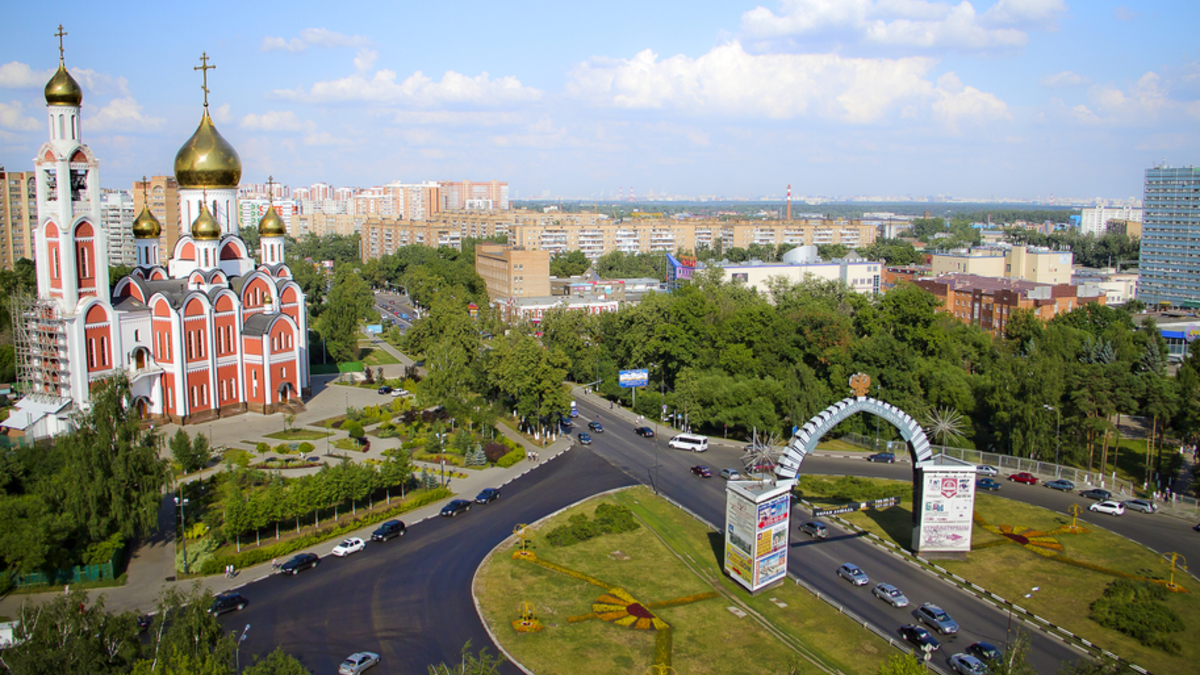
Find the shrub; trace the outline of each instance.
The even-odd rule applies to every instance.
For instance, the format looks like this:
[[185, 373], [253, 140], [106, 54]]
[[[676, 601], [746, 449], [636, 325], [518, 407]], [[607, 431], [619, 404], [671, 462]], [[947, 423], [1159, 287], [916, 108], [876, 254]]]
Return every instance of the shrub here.
[[609, 503], [601, 503], [596, 507], [595, 516], [597, 521], [605, 533], [620, 533], [635, 530], [640, 527], [629, 508]]
[[1170, 654], [1179, 654], [1181, 650], [1179, 643], [1161, 634], [1183, 630], [1184, 626], [1179, 616], [1164, 604], [1167, 594], [1167, 589], [1151, 583], [1119, 579], [1109, 584], [1102, 597], [1093, 602], [1090, 607], [1090, 618], [1101, 625], [1126, 634], [1145, 644], [1158, 648]]
[[553, 546], [567, 546], [594, 538], [604, 534], [610, 534], [630, 531], [640, 527], [627, 507], [602, 502], [595, 511], [595, 520], [589, 520], [585, 514], [575, 514], [570, 517], [568, 525], [559, 526], [546, 535], [546, 540]]
[[488, 462], [494, 463], [498, 463], [500, 459], [510, 452], [512, 449], [498, 442], [491, 442], [484, 446], [484, 454]]
[[277, 445], [272, 449], [278, 454], [287, 454], [291, 453], [292, 449], [288, 443], [281, 443]]
[[506, 454], [497, 461], [496, 465], [503, 468], [508, 468], [523, 460], [525, 458], [525, 454], [524, 450], [517, 449]]
[[363, 426], [358, 421], [350, 420], [342, 424], [342, 429], [348, 433], [350, 437], [355, 439], [362, 438], [364, 434]]
[[299, 443], [298, 449], [300, 453], [306, 455], [311, 452], [315, 451], [315, 446], [311, 443], [307, 442]]
[[255, 449], [258, 454], [265, 454], [271, 451], [271, 447], [265, 442], [260, 442], [255, 445]]

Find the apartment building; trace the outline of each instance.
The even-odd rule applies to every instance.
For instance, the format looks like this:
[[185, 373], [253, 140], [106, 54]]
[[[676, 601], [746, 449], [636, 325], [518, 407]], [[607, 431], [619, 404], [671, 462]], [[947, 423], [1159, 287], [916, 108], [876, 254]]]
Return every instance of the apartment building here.
[[160, 250], [169, 252], [174, 250], [174, 246], [180, 236], [181, 215], [179, 197], [179, 187], [174, 176], [154, 176], [145, 182], [135, 181], [131, 189], [134, 199], [134, 213], [140, 213], [143, 206], [148, 206], [150, 212], [161, 224], [162, 232], [159, 239]]
[[264, 197], [240, 197], [237, 206], [237, 221], [239, 230], [246, 227], [256, 228], [270, 207], [274, 206], [276, 212], [284, 223], [288, 234], [293, 237], [297, 237], [297, 230], [293, 228], [293, 218], [298, 214], [298, 208], [295, 202], [288, 200], [275, 200]]
[[1143, 205], [1144, 209], [1139, 268], [1138, 298], [1149, 304], [1161, 303], [1192, 308], [1200, 307], [1200, 167], [1179, 167], [1161, 166], [1146, 170]]
[[297, 213], [293, 214], [289, 228], [289, 234], [298, 239], [310, 234], [317, 237], [329, 235], [349, 236], [361, 231], [364, 222], [368, 218], [349, 214], [319, 213]]
[[496, 181], [481, 182], [463, 181], [441, 181], [437, 184], [440, 189], [440, 210], [506, 210], [510, 208], [508, 183]]
[[100, 201], [100, 218], [108, 234], [109, 261], [110, 265], [120, 265], [133, 266], [137, 264], [137, 259], [132, 227], [135, 216], [133, 195], [127, 191], [102, 189]]
[[1069, 312], [1086, 303], [1107, 304], [1105, 291], [1094, 285], [1046, 284], [1014, 279], [987, 277], [971, 274], [950, 274], [933, 278], [915, 279], [913, 283], [938, 297], [942, 302], [941, 311], [951, 315], [964, 323], [976, 325], [994, 334], [1000, 335], [1016, 308], [1031, 309], [1039, 319], [1048, 320], [1061, 313]]
[[[865, 294], [878, 294], [881, 290], [883, 263], [865, 259], [852, 252], [843, 259], [825, 261], [818, 258], [814, 245], [790, 250], [780, 263], [764, 263], [756, 260], [743, 264], [721, 265], [725, 282], [739, 282], [760, 293], [767, 293], [771, 279], [782, 278], [791, 283], [799, 283], [810, 279], [841, 282], [855, 292]], [[702, 269], [709, 266], [701, 262], [698, 266]]]
[[1074, 254], [1035, 247], [1013, 246], [1009, 247], [978, 247], [972, 249], [933, 253], [931, 257], [932, 272], [935, 276], [947, 274], [966, 274], [986, 277], [1015, 279], [1047, 284], [1062, 284], [1070, 282]]
[[1114, 207], [1083, 208], [1080, 223], [1080, 231], [1084, 234], [1091, 234], [1098, 237], [1108, 233], [1108, 223], [1113, 219], [1141, 223], [1143, 216], [1143, 210], [1132, 206]]
[[0, 268], [13, 269], [15, 262], [22, 258], [34, 259], [33, 235], [38, 223], [38, 215], [36, 191], [36, 171], [10, 172], [0, 165]]
[[490, 300], [495, 301], [516, 298], [539, 298], [551, 296], [551, 289], [549, 269], [550, 254], [546, 251], [529, 250], [504, 244], [481, 244], [476, 247], [475, 263], [478, 274], [485, 280]]

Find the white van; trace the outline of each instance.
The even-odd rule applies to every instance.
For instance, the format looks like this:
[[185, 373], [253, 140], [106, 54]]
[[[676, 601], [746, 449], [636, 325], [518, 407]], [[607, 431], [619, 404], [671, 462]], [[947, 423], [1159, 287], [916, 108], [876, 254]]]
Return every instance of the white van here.
[[670, 448], [698, 452], [705, 452], [708, 448], [708, 437], [688, 434], [680, 434], [670, 439], [668, 444]]

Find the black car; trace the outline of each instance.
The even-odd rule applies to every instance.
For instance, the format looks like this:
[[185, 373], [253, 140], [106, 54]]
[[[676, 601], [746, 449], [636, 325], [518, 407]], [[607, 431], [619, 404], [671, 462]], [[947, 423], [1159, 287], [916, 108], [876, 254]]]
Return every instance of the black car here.
[[1097, 488], [1080, 491], [1080, 496], [1100, 501], [1107, 501], [1113, 499], [1112, 493], [1106, 490]]
[[455, 499], [444, 506], [440, 513], [441, 516], [452, 517], [464, 512], [469, 511], [471, 507], [471, 502], [461, 499]]
[[894, 463], [896, 461], [895, 454], [890, 452], [882, 452], [867, 456], [867, 461], [874, 462]]
[[406, 533], [406, 526], [401, 520], [390, 520], [382, 523], [371, 535], [371, 541], [385, 541], [391, 538], [402, 536]]
[[987, 664], [999, 662], [1003, 657], [1002, 652], [994, 646], [985, 642], [977, 642], [970, 645], [967, 649], [967, 653], [977, 658]]
[[588, 423], [588, 430], [598, 433], [603, 433], [604, 429], [601, 423], [597, 421], [593, 421]]
[[385, 385], [378, 388], [378, 393], [382, 395], [385, 394], [390, 394], [393, 389], [389, 386]]
[[578, 437], [579, 442], [583, 445], [591, 445], [592, 439], [590, 435], [586, 432], [579, 432]]
[[485, 504], [500, 498], [501, 494], [500, 490], [497, 488], [485, 488], [475, 498], [476, 503]]
[[319, 558], [316, 554], [310, 553], [300, 553], [281, 565], [280, 570], [281, 573], [295, 575], [304, 570], [311, 568], [315, 568], [319, 563]]
[[940, 648], [940, 644], [927, 629], [921, 626], [913, 624], [906, 624], [900, 628], [900, 635], [907, 641], [916, 646], [920, 650], [929, 652], [936, 651]]
[[219, 615], [227, 612], [236, 610], [240, 611], [248, 604], [248, 600], [238, 592], [226, 592], [215, 596], [208, 612], [213, 615]]
[[654, 430], [649, 427], [636, 427], [634, 430], [637, 435], [648, 438], [653, 438], [655, 434]]

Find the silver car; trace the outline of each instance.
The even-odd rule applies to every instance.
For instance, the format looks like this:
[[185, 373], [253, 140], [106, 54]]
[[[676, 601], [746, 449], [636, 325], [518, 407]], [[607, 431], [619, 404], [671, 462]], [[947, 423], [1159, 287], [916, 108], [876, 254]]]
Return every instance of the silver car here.
[[353, 654], [346, 658], [340, 665], [338, 669], [339, 675], [359, 675], [371, 667], [378, 664], [380, 659], [379, 655], [371, 652], [359, 652]]
[[877, 597], [897, 608], [905, 607], [909, 605], [909, 601], [898, 588], [890, 584], [880, 583], [874, 587], [872, 593]]
[[938, 632], [942, 634], [948, 634], [957, 633], [959, 629], [958, 624], [942, 609], [936, 605], [926, 602], [921, 605], [917, 610], [917, 614], [920, 620], [933, 628]]
[[974, 656], [964, 653], [958, 653], [951, 656], [949, 660], [949, 664], [953, 670], [961, 675], [987, 675], [990, 671], [984, 663]]
[[1138, 499], [1132, 499], [1121, 502], [1126, 509], [1140, 511], [1144, 513], [1155, 513], [1158, 509], [1157, 505], [1148, 500]]
[[984, 465], [977, 465], [976, 472], [978, 476], [993, 477], [997, 477], [999, 473], [998, 469], [994, 466], [983, 464]]
[[838, 576], [846, 579], [856, 586], [861, 586], [869, 583], [869, 579], [866, 573], [854, 564], [850, 563], [846, 563], [838, 568], [837, 572]]

